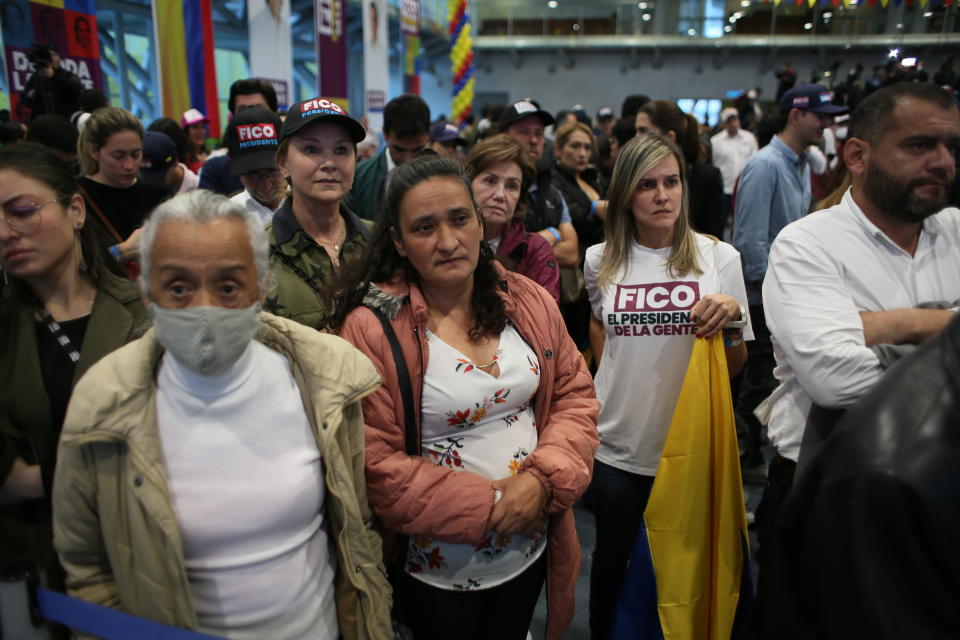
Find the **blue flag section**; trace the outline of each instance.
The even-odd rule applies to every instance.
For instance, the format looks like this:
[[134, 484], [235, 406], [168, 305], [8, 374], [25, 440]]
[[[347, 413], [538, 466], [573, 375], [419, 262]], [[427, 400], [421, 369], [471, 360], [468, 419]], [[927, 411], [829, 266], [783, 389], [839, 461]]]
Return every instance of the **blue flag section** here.
[[612, 640], [734, 640], [747, 637], [750, 610], [753, 600], [746, 520], [731, 397], [722, 336], [696, 341], [694, 347], [621, 593], [611, 636]]

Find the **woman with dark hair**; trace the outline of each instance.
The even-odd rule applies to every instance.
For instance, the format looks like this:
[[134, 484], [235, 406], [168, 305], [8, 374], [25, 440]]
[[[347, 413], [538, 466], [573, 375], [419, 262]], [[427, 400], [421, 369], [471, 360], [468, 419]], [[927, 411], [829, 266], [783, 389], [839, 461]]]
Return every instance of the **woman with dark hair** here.
[[690, 224], [695, 231], [708, 234], [718, 238], [722, 237], [723, 227], [723, 187], [722, 176], [718, 168], [703, 161], [697, 121], [690, 122], [686, 114], [673, 102], [664, 100], [646, 103], [636, 115], [636, 128], [638, 136], [648, 133], [661, 134], [681, 148], [686, 167]]
[[477, 144], [464, 161], [472, 180], [472, 190], [484, 219], [484, 237], [493, 249], [498, 260], [509, 270], [522, 274], [544, 287], [559, 304], [560, 298], [559, 271], [551, 246], [541, 235], [525, 231], [523, 220], [526, 199], [522, 196], [535, 178], [536, 169], [528, 153], [508, 135], [501, 134]]
[[[587, 249], [584, 272], [587, 291], [592, 310], [590, 332], [592, 350], [600, 360], [595, 382], [602, 407], [598, 429], [601, 440], [588, 500], [596, 520], [596, 545], [591, 575], [590, 611], [592, 638], [607, 638], [623, 580], [696, 338], [709, 338], [723, 329], [729, 374], [736, 375], [748, 355], [743, 340], [753, 339], [744, 309], [747, 302], [739, 255], [732, 246], [694, 231], [688, 223], [686, 165], [679, 149], [664, 136], [645, 134], [631, 140], [619, 154], [610, 186], [605, 242]], [[638, 375], [638, 363], [653, 376]]]
[[0, 573], [32, 567], [44, 570], [52, 584], [59, 586], [62, 576], [53, 548], [49, 497], [59, 434], [74, 384], [99, 358], [138, 336], [149, 323], [136, 286], [116, 273], [116, 263], [103, 251], [89, 225], [85, 203], [69, 167], [50, 150], [38, 144], [27, 142], [0, 149], [0, 266], [4, 283], [0, 305]]
[[267, 230], [271, 246], [270, 265], [272, 294], [266, 300], [266, 310], [320, 330], [326, 325], [332, 312], [331, 286], [342, 265], [360, 258], [364, 253], [369, 232], [368, 225], [347, 208], [343, 200], [353, 184], [356, 165], [356, 145], [366, 137], [366, 130], [339, 106], [322, 97], [293, 104], [284, 122], [277, 150], [277, 167], [290, 186], [289, 194], [275, 212]]
[[[365, 400], [367, 497], [386, 534], [386, 548], [395, 548], [398, 560], [395, 595], [417, 640], [451, 637], [524, 639], [545, 578], [548, 584], [547, 639], [559, 639], [572, 617], [580, 554], [571, 508], [588, 483], [596, 444], [597, 402], [585, 363], [566, 332], [556, 304], [544, 289], [500, 266], [483, 236], [483, 224], [462, 165], [450, 157], [430, 156], [411, 161], [395, 169], [387, 187], [385, 211], [374, 232], [368, 260], [355, 263], [332, 326], [372, 360], [385, 384]], [[395, 360], [392, 344], [403, 356]]]

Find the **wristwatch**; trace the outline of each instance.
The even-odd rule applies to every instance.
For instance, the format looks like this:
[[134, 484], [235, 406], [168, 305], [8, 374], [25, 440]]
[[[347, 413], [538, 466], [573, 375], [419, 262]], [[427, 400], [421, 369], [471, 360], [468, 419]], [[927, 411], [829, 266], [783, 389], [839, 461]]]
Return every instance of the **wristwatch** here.
[[724, 329], [741, 329], [745, 327], [747, 323], [747, 316], [744, 308], [741, 304], [739, 307], [739, 313], [737, 317], [724, 326]]

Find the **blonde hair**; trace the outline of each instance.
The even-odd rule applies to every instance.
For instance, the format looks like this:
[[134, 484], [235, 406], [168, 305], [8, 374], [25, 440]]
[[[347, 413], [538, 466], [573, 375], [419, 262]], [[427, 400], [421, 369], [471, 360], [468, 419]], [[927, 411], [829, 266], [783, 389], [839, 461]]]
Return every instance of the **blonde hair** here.
[[566, 145], [573, 133], [579, 131], [584, 133], [588, 136], [592, 149], [596, 149], [596, 142], [595, 137], [591, 129], [584, 123], [577, 121], [560, 127], [556, 132], [554, 148], [558, 151]]
[[103, 147], [111, 136], [122, 131], [130, 130], [136, 133], [142, 141], [144, 134], [143, 124], [131, 113], [121, 108], [113, 107], [106, 107], [97, 110], [90, 115], [78, 139], [77, 148], [79, 158], [84, 175], [91, 175], [97, 173], [99, 169], [98, 161], [92, 156], [91, 151], [97, 151]]
[[597, 282], [601, 288], [614, 282], [619, 273], [628, 266], [632, 242], [635, 238], [637, 229], [631, 206], [631, 202], [641, 180], [662, 161], [671, 155], [677, 160], [682, 189], [681, 211], [675, 224], [671, 250], [667, 263], [667, 270], [671, 277], [683, 276], [692, 271], [697, 275], [703, 274], [697, 259], [696, 235], [689, 224], [685, 160], [677, 146], [665, 137], [654, 134], [646, 134], [632, 139], [622, 148], [615, 165], [607, 195], [609, 203], [605, 231], [605, 243]]

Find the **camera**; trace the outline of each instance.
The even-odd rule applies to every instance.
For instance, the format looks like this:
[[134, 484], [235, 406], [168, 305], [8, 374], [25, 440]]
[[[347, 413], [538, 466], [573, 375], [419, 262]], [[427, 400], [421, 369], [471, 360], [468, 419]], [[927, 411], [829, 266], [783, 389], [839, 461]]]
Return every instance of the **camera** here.
[[28, 60], [38, 69], [52, 65], [52, 58], [50, 46], [39, 44], [34, 44], [31, 49], [28, 55]]

